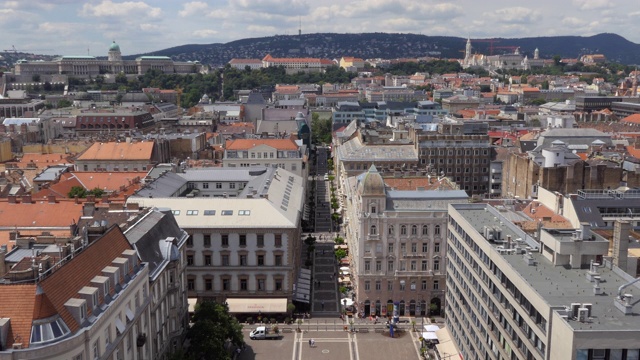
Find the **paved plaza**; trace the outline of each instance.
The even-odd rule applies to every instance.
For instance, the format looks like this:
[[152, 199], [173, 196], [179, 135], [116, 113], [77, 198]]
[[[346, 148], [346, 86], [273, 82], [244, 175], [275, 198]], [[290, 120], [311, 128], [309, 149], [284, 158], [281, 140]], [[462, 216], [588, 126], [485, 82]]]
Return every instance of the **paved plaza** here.
[[[354, 333], [343, 331], [306, 330], [302, 332], [287, 333], [279, 340], [248, 340], [248, 328], [245, 334], [247, 341], [247, 347], [237, 359], [242, 360], [268, 360], [275, 359], [308, 360], [351, 360], [402, 359], [419, 359], [418, 333], [407, 331], [402, 336], [395, 338], [390, 338], [387, 332], [383, 333], [372, 332], [366, 333]], [[310, 338], [315, 340], [315, 347], [310, 347], [309, 342]]]

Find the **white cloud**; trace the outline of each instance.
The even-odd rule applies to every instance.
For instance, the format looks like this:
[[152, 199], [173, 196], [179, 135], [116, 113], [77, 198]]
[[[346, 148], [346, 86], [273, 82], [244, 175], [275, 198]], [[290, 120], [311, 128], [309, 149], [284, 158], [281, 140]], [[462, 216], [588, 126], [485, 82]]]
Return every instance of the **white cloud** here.
[[583, 26], [588, 23], [585, 20], [574, 17], [566, 17], [564, 18], [563, 18], [561, 23], [566, 26], [575, 26], [573, 27], [579, 26]]
[[160, 26], [156, 24], [143, 23], [139, 25], [139, 27], [140, 29], [145, 32], [155, 32], [161, 30], [161, 26]]
[[539, 11], [523, 7], [512, 7], [506, 8], [498, 9], [492, 12], [485, 12], [484, 16], [489, 18], [496, 22], [500, 23], [511, 24], [532, 24], [537, 22], [542, 19], [542, 15]]
[[307, 14], [309, 6], [305, 1], [299, 0], [237, 0], [232, 2], [233, 6], [244, 11], [259, 14], [275, 14], [283, 16], [293, 16]]
[[218, 31], [210, 29], [201, 29], [199, 30], [193, 31], [192, 36], [199, 38], [210, 38], [215, 36], [218, 35]]
[[247, 28], [248, 31], [256, 33], [261, 33], [267, 36], [277, 33], [278, 29], [275, 27], [271, 26], [251, 25]]
[[72, 23], [60, 22], [56, 23], [52, 22], [45, 22], [38, 25], [38, 30], [44, 33], [54, 33], [59, 35], [66, 36], [72, 35], [78, 32], [84, 25], [77, 23]]
[[179, 15], [182, 17], [186, 17], [199, 14], [208, 9], [208, 4], [204, 2], [198, 1], [194, 1], [192, 2], [188, 2], [184, 4], [183, 5], [183, 10], [179, 11]]
[[574, 0], [573, 3], [581, 10], [597, 10], [609, 8], [613, 7], [613, 3], [611, 1], [607, 0]]
[[88, 4], [84, 4], [80, 13], [85, 16], [102, 17], [124, 17], [147, 18], [157, 18], [161, 16], [162, 12], [160, 8], [151, 6], [144, 2], [140, 1], [136, 2], [132, 1], [128, 1], [117, 3], [110, 0], [104, 0], [96, 5]]

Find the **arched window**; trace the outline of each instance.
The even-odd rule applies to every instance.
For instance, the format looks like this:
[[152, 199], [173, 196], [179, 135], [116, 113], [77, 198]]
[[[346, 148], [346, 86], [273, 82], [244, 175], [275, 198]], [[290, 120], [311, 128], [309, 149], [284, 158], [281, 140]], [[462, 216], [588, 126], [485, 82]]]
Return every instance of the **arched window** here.
[[401, 235], [407, 235], [407, 229], [406, 225], [402, 225], [401, 228]]
[[436, 225], [434, 229], [434, 234], [436, 235], [440, 235], [440, 225]]
[[422, 228], [422, 235], [428, 235], [428, 227], [427, 225], [423, 225]]
[[389, 225], [388, 230], [388, 234], [390, 235], [394, 235], [395, 232], [394, 227], [393, 225]]
[[411, 230], [411, 235], [417, 235], [417, 225], [412, 225]]
[[370, 230], [370, 235], [377, 235], [377, 229], [375, 225], [371, 225]]

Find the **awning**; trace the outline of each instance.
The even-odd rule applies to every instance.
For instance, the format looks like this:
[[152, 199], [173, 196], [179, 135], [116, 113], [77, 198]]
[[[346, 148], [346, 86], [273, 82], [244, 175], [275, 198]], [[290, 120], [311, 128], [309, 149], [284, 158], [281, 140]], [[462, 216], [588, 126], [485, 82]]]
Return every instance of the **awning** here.
[[344, 276], [340, 278], [340, 282], [345, 283], [351, 283], [351, 280], [349, 276]]
[[189, 313], [191, 313], [195, 312], [195, 307], [197, 303], [197, 298], [188, 298]]
[[125, 311], [126, 315], [128, 321], [133, 321], [134, 319], [134, 315], [132, 311], [128, 305], [127, 306]]
[[354, 301], [350, 298], [344, 298], [340, 300], [340, 304], [344, 306], [349, 306], [353, 305]]
[[125, 326], [120, 319], [121, 318], [116, 317], [115, 324], [118, 335], [123, 334], [125, 330]]
[[227, 298], [226, 302], [227, 302], [230, 313], [287, 313], [287, 298], [261, 298]]
[[438, 340], [438, 338], [435, 332], [423, 332], [422, 335], [423, 339], [428, 340]]
[[341, 249], [348, 250], [348, 246], [343, 244], [344, 245], [334, 245], [334, 249]]
[[441, 329], [436, 325], [431, 324], [429, 325], [424, 325], [424, 331], [429, 332], [435, 332]]
[[441, 356], [446, 353], [452, 359], [456, 358], [456, 355], [460, 354], [455, 345], [451, 339], [451, 335], [446, 327], [437, 331], [436, 334], [438, 337], [439, 344], [436, 345], [436, 349]]

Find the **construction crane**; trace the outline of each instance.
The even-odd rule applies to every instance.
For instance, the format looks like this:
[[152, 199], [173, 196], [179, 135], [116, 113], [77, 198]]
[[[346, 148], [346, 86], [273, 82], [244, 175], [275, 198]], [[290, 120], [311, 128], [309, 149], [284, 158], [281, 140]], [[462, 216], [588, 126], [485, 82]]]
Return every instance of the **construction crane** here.
[[53, 51], [53, 49], [48, 49], [30, 50], [22, 50], [18, 51], [13, 44], [11, 47], [11, 49], [5, 49], [2, 51], [9, 53], [9, 52], [13, 52], [15, 54], [19, 53], [17, 52], [24, 53], [29, 53], [45, 51]]

